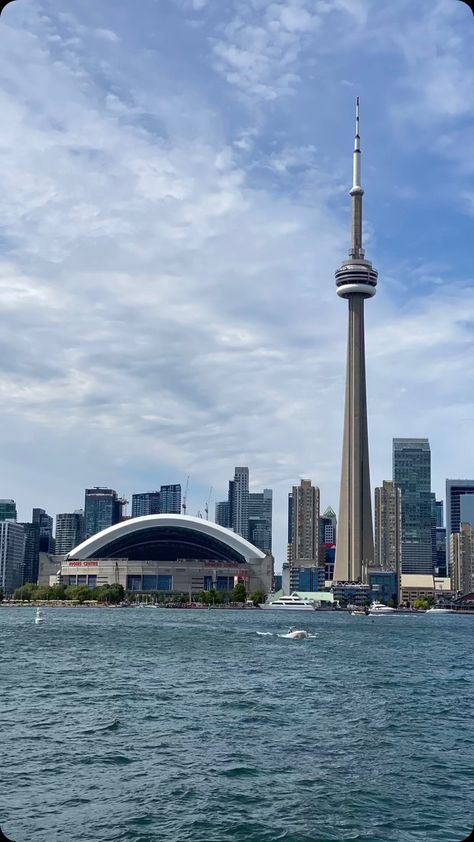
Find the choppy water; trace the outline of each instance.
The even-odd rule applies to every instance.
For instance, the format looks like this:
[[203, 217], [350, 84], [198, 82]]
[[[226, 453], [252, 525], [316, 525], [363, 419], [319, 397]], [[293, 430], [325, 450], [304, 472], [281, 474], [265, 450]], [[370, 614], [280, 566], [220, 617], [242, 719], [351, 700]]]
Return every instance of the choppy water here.
[[[15, 842], [105, 842], [109, 840], [181, 842], [320, 842], [345, 839], [462, 842], [474, 825], [474, 780], [473, 663], [474, 617], [399, 616], [371, 619], [332, 614], [163, 610], [50, 609], [45, 626], [34, 626], [34, 609], [2, 609], [0, 613], [0, 825]], [[277, 637], [293, 621], [317, 636], [303, 642]]]

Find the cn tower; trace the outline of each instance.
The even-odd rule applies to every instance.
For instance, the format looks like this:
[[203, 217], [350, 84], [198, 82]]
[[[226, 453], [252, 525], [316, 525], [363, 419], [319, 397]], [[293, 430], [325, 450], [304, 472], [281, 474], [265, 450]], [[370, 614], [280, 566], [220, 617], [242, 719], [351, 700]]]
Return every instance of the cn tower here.
[[349, 259], [343, 262], [336, 274], [337, 294], [348, 301], [348, 338], [344, 426], [339, 515], [337, 534], [334, 581], [361, 581], [367, 566], [373, 562], [374, 552], [369, 461], [365, 356], [364, 301], [375, 296], [378, 274], [366, 258], [362, 243], [362, 204], [364, 192], [361, 185], [361, 157], [359, 119], [359, 97], [356, 103], [356, 129], [353, 158], [353, 184], [350, 194], [352, 198], [352, 246], [349, 252]]

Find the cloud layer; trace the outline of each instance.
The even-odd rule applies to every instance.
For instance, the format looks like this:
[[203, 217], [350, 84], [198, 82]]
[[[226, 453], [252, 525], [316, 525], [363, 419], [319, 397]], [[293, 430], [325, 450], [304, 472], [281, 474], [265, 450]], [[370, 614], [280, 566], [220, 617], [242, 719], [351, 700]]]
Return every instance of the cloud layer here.
[[303, 475], [321, 486], [323, 504], [337, 507], [344, 380], [346, 313], [334, 290], [333, 273], [347, 252], [353, 95], [363, 95], [367, 251], [380, 272], [379, 294], [367, 307], [367, 343], [373, 485], [390, 476], [391, 436], [427, 435], [432, 443], [434, 488], [441, 495], [445, 476], [474, 474], [469, 455], [473, 411], [471, 369], [474, 305], [468, 233], [472, 220], [472, 157], [462, 140], [471, 137], [474, 77], [468, 21], [453, 0], [392, 6], [368, 0], [290, 0], [279, 2], [234, 0], [223, 9], [218, 0], [146, 0], [132, 20], [126, 4], [106, 0], [96, 9], [23, 0], [2, 15], [0, 67], [1, 136], [0, 219], [1, 409], [4, 457], [1, 496], [15, 496], [25, 519], [34, 504], [56, 512], [79, 507], [86, 484], [110, 484], [127, 495], [191, 476], [190, 512], [202, 508], [211, 484], [221, 496], [235, 464], [249, 464], [254, 487], [274, 486], [277, 561], [284, 557], [286, 492]]

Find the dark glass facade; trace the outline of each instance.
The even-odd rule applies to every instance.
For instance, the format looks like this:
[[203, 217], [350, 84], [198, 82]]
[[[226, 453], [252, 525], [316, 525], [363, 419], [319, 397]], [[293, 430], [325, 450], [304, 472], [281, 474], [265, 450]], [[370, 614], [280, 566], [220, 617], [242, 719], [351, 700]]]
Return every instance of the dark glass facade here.
[[393, 439], [393, 482], [401, 489], [402, 529], [401, 554], [402, 558], [402, 573], [415, 574], [431, 574], [433, 570], [433, 500], [431, 490], [431, 455], [428, 439]]
[[85, 521], [85, 537], [88, 538], [109, 527], [120, 522], [122, 514], [122, 504], [117, 495], [117, 491], [107, 488], [96, 487], [91, 489], [86, 489], [85, 494], [84, 519]]

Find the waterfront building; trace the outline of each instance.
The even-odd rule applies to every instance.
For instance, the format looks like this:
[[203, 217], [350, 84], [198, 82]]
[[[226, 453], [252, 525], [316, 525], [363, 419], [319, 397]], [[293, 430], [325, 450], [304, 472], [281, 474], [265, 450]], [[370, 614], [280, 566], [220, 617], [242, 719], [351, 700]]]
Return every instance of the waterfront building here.
[[321, 566], [315, 566], [291, 565], [290, 570], [290, 592], [296, 591], [315, 592], [323, 591], [325, 587], [325, 568]]
[[267, 552], [271, 553], [272, 549], [272, 517], [273, 493], [271, 489], [265, 489], [261, 492], [254, 493], [250, 492], [248, 496], [248, 540], [254, 545]]
[[469, 523], [474, 530], [474, 480], [458, 479], [446, 479], [446, 546], [448, 573], [450, 573], [450, 536], [460, 531], [460, 523]]
[[16, 502], [11, 499], [0, 499], [0, 521], [17, 521], [17, 513]]
[[132, 495], [132, 518], [144, 516], [152, 514], [160, 514], [160, 500], [161, 496], [159, 491], [154, 491], [152, 492], [140, 493]]
[[112, 489], [103, 487], [93, 487], [85, 490], [84, 521], [85, 519], [85, 538], [88, 538], [121, 521], [124, 501], [119, 498], [116, 491]]
[[432, 574], [404, 574], [402, 571], [401, 580], [401, 604], [413, 607], [416, 600], [430, 598], [437, 602], [444, 602], [449, 603], [453, 595], [450, 577], [437, 577]]
[[400, 576], [398, 570], [369, 568], [368, 573], [368, 583], [370, 587], [371, 599], [379, 601], [386, 605], [390, 605], [396, 608], [399, 604], [400, 598]]
[[432, 503], [431, 482], [431, 455], [429, 441], [425, 438], [395, 438], [393, 442], [393, 482], [401, 489], [402, 527], [401, 556], [401, 572], [408, 574], [433, 575]]
[[450, 539], [451, 577], [453, 590], [456, 596], [464, 595], [471, 592], [474, 588], [474, 532], [470, 523], [461, 522], [459, 531], [451, 534]]
[[321, 548], [321, 565], [324, 566], [325, 574], [325, 582], [331, 582], [334, 578], [335, 561], [336, 551], [336, 544], [324, 544]]
[[274, 573], [272, 556], [263, 552], [235, 533], [206, 520], [175, 514], [167, 515], [161, 514], [143, 518], [126, 520], [105, 531], [93, 536], [71, 551], [61, 563], [62, 581], [66, 584], [84, 584], [92, 588], [97, 585], [119, 583], [128, 591], [196, 594], [204, 590], [232, 591], [236, 583], [244, 583], [248, 594], [262, 589], [266, 594], [271, 591]]
[[383, 481], [382, 486], [375, 489], [375, 556], [374, 560], [375, 566], [381, 570], [394, 571], [399, 577], [400, 573], [401, 546], [402, 520], [401, 491], [392, 481]]
[[333, 581], [331, 588], [334, 598], [334, 600], [344, 605], [350, 604], [355, 605], [366, 605], [370, 603], [370, 595], [371, 597], [370, 586], [366, 583], [342, 581]]
[[367, 413], [364, 312], [365, 300], [375, 296], [378, 274], [370, 262], [366, 260], [362, 242], [362, 201], [364, 192], [361, 185], [361, 157], [359, 123], [359, 101], [357, 97], [356, 116], [356, 130], [353, 159], [353, 184], [350, 193], [352, 200], [352, 243], [348, 258], [336, 273], [337, 294], [348, 301], [349, 320], [348, 325], [347, 364], [340, 497], [336, 553], [335, 576], [339, 581], [360, 581], [364, 570], [373, 563], [374, 553], [370, 481]]
[[23, 526], [13, 520], [0, 521], [0, 588], [6, 596], [12, 596], [17, 588], [21, 587], [23, 583], [24, 567], [25, 533]]
[[181, 514], [181, 484], [169, 484], [167, 485], [162, 485], [160, 489], [160, 513], [165, 514]]
[[82, 509], [71, 513], [60, 513], [56, 515], [55, 552], [59, 556], [64, 555], [84, 540], [84, 513]]

